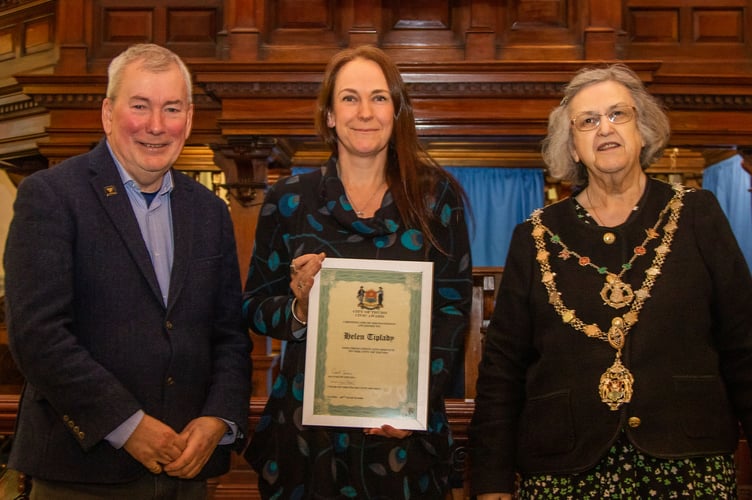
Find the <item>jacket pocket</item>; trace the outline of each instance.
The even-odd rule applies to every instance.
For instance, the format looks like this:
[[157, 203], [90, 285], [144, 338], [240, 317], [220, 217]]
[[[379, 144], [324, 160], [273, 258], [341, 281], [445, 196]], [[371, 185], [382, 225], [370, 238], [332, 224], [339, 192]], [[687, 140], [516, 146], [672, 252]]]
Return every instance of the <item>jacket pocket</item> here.
[[548, 455], [565, 453], [571, 451], [575, 445], [575, 437], [571, 407], [570, 390], [565, 390], [529, 398], [521, 418], [521, 446], [528, 450], [533, 455]]

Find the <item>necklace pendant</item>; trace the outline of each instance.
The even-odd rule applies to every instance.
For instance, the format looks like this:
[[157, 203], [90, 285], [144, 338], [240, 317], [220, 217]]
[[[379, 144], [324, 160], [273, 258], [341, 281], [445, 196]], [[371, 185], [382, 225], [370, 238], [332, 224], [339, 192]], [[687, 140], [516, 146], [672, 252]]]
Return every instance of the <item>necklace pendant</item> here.
[[616, 316], [612, 321], [612, 325], [607, 332], [606, 339], [613, 348], [620, 351], [623, 347], [625, 342], [625, 338], [624, 323], [622, 319]]
[[616, 237], [614, 233], [610, 232], [606, 232], [605, 234], [604, 232], [602, 239], [604, 243], [610, 245], [614, 243], [616, 239]]
[[619, 278], [612, 275], [608, 275], [600, 293], [600, 295], [604, 303], [615, 309], [620, 309], [630, 304], [634, 297], [634, 293], [630, 285], [622, 281]]
[[633, 395], [633, 390], [634, 378], [627, 368], [623, 366], [620, 360], [621, 352], [618, 350], [614, 363], [600, 376], [599, 392], [602, 402], [608, 405], [612, 411], [617, 411], [622, 404], [630, 402]]

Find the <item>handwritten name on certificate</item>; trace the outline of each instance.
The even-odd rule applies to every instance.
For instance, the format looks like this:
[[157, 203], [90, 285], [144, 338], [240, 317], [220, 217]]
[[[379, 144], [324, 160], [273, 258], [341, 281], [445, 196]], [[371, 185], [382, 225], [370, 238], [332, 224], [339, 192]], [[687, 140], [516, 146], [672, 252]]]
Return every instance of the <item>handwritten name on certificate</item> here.
[[427, 416], [433, 264], [428, 262], [326, 258], [310, 292], [303, 415], [303, 424], [352, 427], [379, 427], [385, 424], [404, 430], [426, 430]]

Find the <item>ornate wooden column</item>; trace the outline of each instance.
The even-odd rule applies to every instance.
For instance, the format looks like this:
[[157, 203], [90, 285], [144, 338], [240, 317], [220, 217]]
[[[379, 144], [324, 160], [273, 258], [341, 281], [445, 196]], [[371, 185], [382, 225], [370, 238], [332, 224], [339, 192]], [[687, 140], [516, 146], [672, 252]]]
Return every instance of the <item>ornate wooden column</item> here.
[[56, 19], [57, 17], [56, 28], [58, 29], [59, 59], [55, 69], [55, 74], [87, 74], [88, 48], [86, 36], [86, 15], [85, 0], [66, 0], [57, 2]]
[[[224, 171], [227, 182], [219, 187], [226, 189], [236, 238], [241, 278], [244, 284], [246, 278], [254, 241], [258, 216], [262, 206], [269, 162], [278, 158], [275, 139], [267, 137], [244, 136], [235, 136], [226, 144], [212, 144], [212, 149], [215, 153], [215, 163]], [[268, 396], [276, 373], [279, 356], [279, 348], [270, 338], [252, 334], [254, 345], [252, 355], [253, 363], [252, 396]]]
[[349, 32], [349, 47], [356, 47], [362, 45], [378, 45], [379, 32], [378, 25], [381, 21], [381, 19], [374, 17], [380, 14], [376, 0], [359, 0], [353, 4], [353, 24]]
[[258, 53], [260, 41], [260, 32], [257, 25], [257, 2], [253, 0], [226, 0], [225, 7], [225, 28], [222, 36], [226, 37], [223, 58], [238, 62], [258, 61]]
[[583, 29], [584, 59], [589, 60], [614, 60], [623, 56], [620, 40], [623, 36], [621, 12], [621, 0], [589, 0], [587, 9], [589, 16]]
[[496, 56], [496, 33], [491, 24], [495, 16], [495, 9], [487, 2], [475, 0], [470, 7], [470, 26], [465, 35], [465, 60], [494, 60]]

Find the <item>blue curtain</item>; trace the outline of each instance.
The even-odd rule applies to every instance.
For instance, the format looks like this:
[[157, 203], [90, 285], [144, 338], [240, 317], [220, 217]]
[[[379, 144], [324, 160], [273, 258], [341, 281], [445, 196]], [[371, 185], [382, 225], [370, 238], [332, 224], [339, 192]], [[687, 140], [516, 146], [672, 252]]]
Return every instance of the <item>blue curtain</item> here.
[[[504, 266], [512, 233], [515, 226], [526, 219], [533, 210], [543, 206], [544, 186], [543, 170], [538, 169], [447, 167], [446, 170], [452, 174], [466, 191], [473, 218], [468, 220], [471, 242], [473, 267]], [[300, 174], [313, 169], [295, 166], [291, 173]]]
[[741, 156], [737, 155], [705, 169], [703, 173], [703, 188], [710, 190], [714, 193], [729, 221], [738, 242], [747, 261], [748, 266], [752, 269], [752, 194], [749, 190], [751, 185], [750, 176], [741, 165], [742, 161]]
[[506, 259], [509, 245], [514, 227], [527, 218], [534, 209], [542, 207], [544, 203], [544, 180], [543, 171], [539, 169], [507, 168], [446, 167], [466, 191], [472, 212], [473, 219], [468, 221], [470, 232], [473, 266], [481, 267], [492, 266], [504, 266]]

